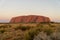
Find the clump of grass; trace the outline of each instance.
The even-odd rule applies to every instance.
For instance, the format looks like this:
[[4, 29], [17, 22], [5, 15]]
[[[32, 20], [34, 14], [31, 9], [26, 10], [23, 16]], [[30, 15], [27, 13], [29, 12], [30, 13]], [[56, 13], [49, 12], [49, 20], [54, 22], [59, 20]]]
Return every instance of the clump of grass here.
[[0, 33], [4, 33], [6, 31], [4, 30], [0, 30]]
[[55, 25], [49, 24], [47, 24], [51, 27], [57, 27]]
[[0, 33], [2, 34], [7, 31], [3, 28], [0, 28]]
[[29, 30], [25, 35], [25, 40], [33, 40], [35, 35], [37, 35], [41, 30], [38, 28], [33, 28]]
[[49, 29], [47, 29], [43, 31], [48, 35], [49, 35], [54, 32], [52, 31], [54, 30]]
[[60, 40], [60, 32], [55, 32], [50, 35], [50, 36], [52, 40]]
[[1, 25], [0, 28], [6, 28], [11, 27], [11, 25]]
[[29, 30], [31, 28], [28, 26], [19, 26], [14, 29], [17, 30], [19, 29], [23, 31]]
[[46, 35], [46, 32], [45, 34], [42, 30], [42, 32], [38, 32], [40, 33], [36, 36], [35, 36], [33, 40], [50, 40], [50, 37]]

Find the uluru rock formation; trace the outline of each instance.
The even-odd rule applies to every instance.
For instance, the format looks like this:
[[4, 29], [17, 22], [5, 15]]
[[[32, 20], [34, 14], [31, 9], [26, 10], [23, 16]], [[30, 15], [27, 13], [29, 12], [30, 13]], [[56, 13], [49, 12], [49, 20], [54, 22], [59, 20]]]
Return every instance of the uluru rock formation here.
[[48, 17], [35, 15], [30, 15], [26, 16], [23, 16], [13, 17], [10, 22], [11, 23], [21, 23], [21, 22], [25, 23], [29, 23], [33, 22], [37, 23], [44, 22], [50, 22], [50, 18]]

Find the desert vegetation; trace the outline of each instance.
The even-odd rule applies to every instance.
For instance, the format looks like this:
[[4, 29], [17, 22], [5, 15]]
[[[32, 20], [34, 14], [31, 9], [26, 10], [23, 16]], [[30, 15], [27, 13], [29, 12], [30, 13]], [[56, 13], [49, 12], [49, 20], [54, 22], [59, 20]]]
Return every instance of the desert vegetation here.
[[10, 24], [6, 23], [8, 24], [0, 24], [0, 40], [60, 40], [60, 23], [8, 23]]

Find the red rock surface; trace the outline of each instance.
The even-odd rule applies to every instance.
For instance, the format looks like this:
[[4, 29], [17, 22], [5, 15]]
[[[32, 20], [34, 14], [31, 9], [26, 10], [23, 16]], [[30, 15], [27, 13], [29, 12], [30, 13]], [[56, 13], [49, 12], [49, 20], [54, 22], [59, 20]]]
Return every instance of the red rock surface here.
[[34, 22], [38, 23], [39, 22], [50, 22], [50, 18], [48, 17], [40, 16], [32, 15], [28, 15], [30, 16], [25, 16], [13, 17], [10, 22], [11, 23], [15, 23], [24, 22], [25, 23]]

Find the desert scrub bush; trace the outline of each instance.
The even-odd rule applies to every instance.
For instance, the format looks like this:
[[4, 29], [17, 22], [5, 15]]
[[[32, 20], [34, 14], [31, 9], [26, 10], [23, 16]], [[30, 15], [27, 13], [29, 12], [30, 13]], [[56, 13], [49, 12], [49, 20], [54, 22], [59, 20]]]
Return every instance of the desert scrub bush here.
[[38, 22], [37, 27], [43, 27], [43, 24], [39, 23]]
[[49, 27], [43, 27], [42, 30], [44, 32], [48, 35], [49, 35], [55, 31], [53, 28]]
[[51, 27], [46, 24], [45, 26], [44, 24], [42, 28], [39, 28], [48, 35], [50, 35], [53, 31], [54, 33], [55, 29]]
[[19, 29], [23, 31], [31, 29], [30, 28], [30, 26], [19, 26], [14, 29], [17, 30]]
[[47, 24], [51, 27], [56, 27], [56, 25], [54, 25], [50, 23], [51, 24]]
[[23, 40], [24, 38], [24, 33], [22, 31], [18, 30], [10, 32], [4, 32], [0, 38], [0, 40]]
[[10, 40], [11, 39], [13, 35], [12, 36], [9, 32], [5, 32], [4, 35], [3, 33], [0, 39], [1, 40]]
[[11, 39], [14, 40], [23, 40], [24, 38], [24, 33], [20, 30], [16, 30], [15, 32], [15, 36]]
[[12, 26], [10, 25], [8, 25], [4, 24], [6, 25], [1, 25], [0, 28], [7, 28]]
[[5, 28], [6, 32], [12, 32], [16, 30], [12, 28]]
[[40, 33], [36, 36], [35, 36], [33, 40], [51, 40], [49, 35], [48, 37], [45, 32], [44, 34], [43, 30], [42, 32], [38, 32]]
[[60, 32], [53, 32], [50, 36], [51, 40], [60, 40]]
[[25, 33], [25, 40], [33, 40], [34, 36], [38, 34], [40, 31], [40, 29], [36, 28], [32, 29], [29, 30], [29, 31]]
[[55, 26], [56, 31], [60, 32], [60, 25], [56, 27]]
[[46, 33], [45, 32], [41, 32], [36, 36], [35, 36], [33, 40], [60, 40], [60, 32], [54, 32], [50, 35], [46, 35]]
[[6, 31], [4, 30], [0, 30], [0, 33], [4, 33]]
[[0, 38], [0, 40], [23, 40], [24, 36], [24, 33], [22, 31], [18, 30], [14, 31], [8, 32], [4, 32]]
[[0, 33], [4, 33], [6, 30], [2, 28], [1, 30], [0, 28]]
[[53, 31], [52, 29], [51, 29], [47, 29], [43, 31], [48, 35], [49, 35], [54, 32]]

